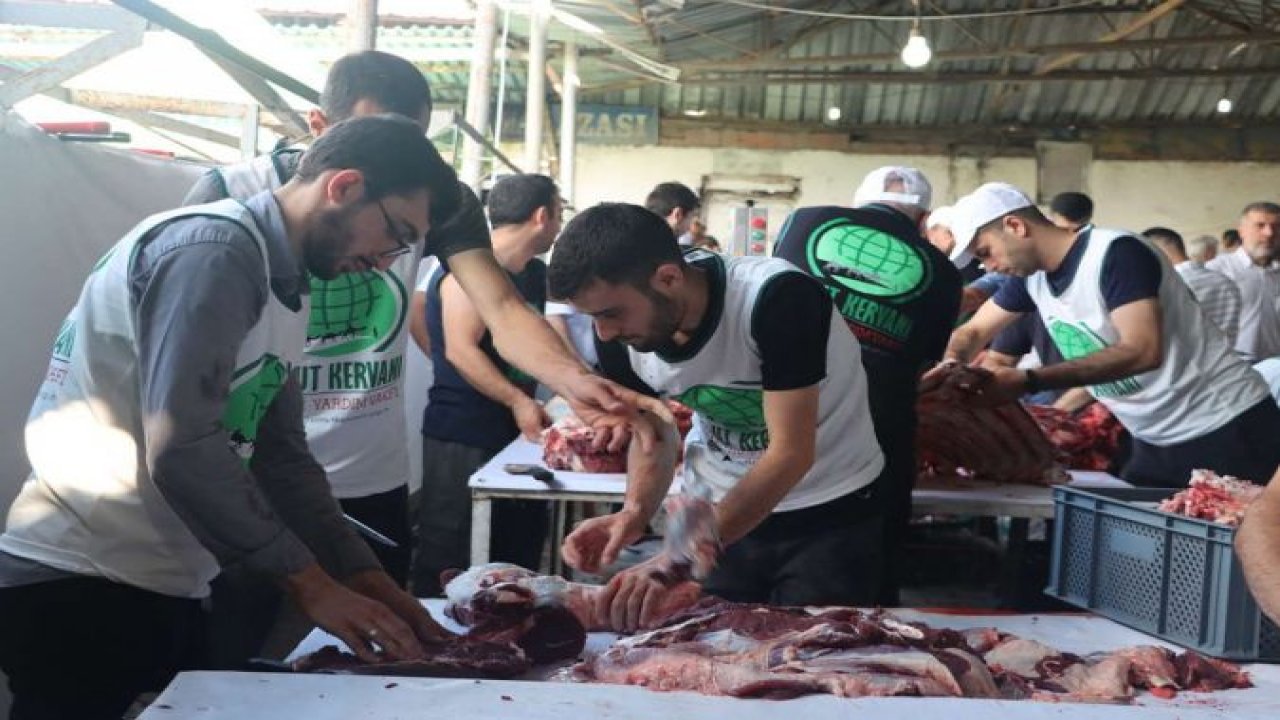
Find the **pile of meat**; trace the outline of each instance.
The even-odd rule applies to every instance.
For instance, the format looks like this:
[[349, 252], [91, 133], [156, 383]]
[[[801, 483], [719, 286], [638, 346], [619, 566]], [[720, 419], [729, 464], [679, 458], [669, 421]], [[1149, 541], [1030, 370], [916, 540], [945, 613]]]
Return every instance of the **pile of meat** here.
[[1262, 493], [1264, 487], [1232, 476], [1220, 476], [1211, 471], [1200, 469], [1193, 472], [1187, 488], [1160, 503], [1158, 510], [1231, 526], [1238, 526], [1242, 520], [1247, 506]]
[[944, 387], [921, 393], [917, 405], [918, 421], [917, 444], [920, 481], [927, 483], [931, 479], [950, 481], [956, 478], [969, 478], [985, 482], [1048, 485], [1065, 483], [1070, 479], [1057, 461], [1059, 455], [1041, 428], [1021, 404], [1012, 403], [995, 407], [979, 407], [966, 403]]
[[1237, 666], [1190, 652], [1178, 653], [1149, 645], [1086, 657], [1061, 652], [1040, 643], [986, 629], [958, 631], [899, 621], [887, 613], [831, 608], [822, 609], [786, 608], [729, 603], [708, 598], [654, 630], [617, 642], [613, 647], [558, 674], [558, 680], [637, 685], [660, 691], [686, 691], [746, 698], [787, 699], [810, 694], [830, 694], [843, 697], [892, 696], [939, 696], [1063, 702], [1128, 703], [1139, 689], [1167, 698], [1182, 690], [1201, 691], [1251, 687], [1248, 675]]
[[[627, 446], [623, 446], [620, 450], [612, 452], [606, 449], [595, 447], [597, 440], [596, 431], [575, 416], [569, 415], [554, 423], [543, 435], [544, 463], [552, 470], [592, 473], [624, 473], [626, 469]], [[682, 439], [692, 427], [693, 410], [675, 401], [667, 400], [666, 404], [672, 412]]]
[[1099, 471], [1107, 470], [1118, 451], [1124, 429], [1110, 411], [1101, 403], [1093, 402], [1077, 413], [1073, 413], [1046, 406], [1028, 406], [1027, 409], [1059, 452], [1061, 461], [1069, 469]]

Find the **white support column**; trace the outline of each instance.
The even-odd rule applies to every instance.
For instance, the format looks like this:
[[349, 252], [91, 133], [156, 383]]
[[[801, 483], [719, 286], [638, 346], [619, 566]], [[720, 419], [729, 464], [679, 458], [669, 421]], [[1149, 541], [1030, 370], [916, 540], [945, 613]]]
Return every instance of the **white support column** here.
[[530, 11], [529, 55], [528, 59], [524, 159], [523, 166], [525, 172], [538, 173], [541, 169], [542, 136], [544, 129], [545, 96], [546, 80], [545, 74], [547, 33], [550, 15], [550, 0], [533, 0]]
[[[487, 137], [490, 120], [490, 107], [497, 26], [497, 9], [493, 0], [476, 0], [476, 16], [473, 35], [474, 43], [465, 113], [466, 122]], [[479, 194], [483, 169], [484, 147], [468, 135], [464, 140], [461, 180]]]
[[378, 0], [351, 0], [348, 18], [350, 24], [349, 49], [353, 52], [375, 49], [378, 24]]
[[559, 183], [561, 195], [571, 204], [575, 202], [576, 125], [577, 93], [579, 84], [578, 67], [578, 54], [576, 40], [571, 37], [566, 42], [564, 47], [563, 86], [560, 122], [560, 140]]
[[242, 158], [248, 160], [256, 157], [260, 119], [260, 106], [254, 102], [246, 107], [242, 122], [242, 129], [240, 141], [240, 149]]

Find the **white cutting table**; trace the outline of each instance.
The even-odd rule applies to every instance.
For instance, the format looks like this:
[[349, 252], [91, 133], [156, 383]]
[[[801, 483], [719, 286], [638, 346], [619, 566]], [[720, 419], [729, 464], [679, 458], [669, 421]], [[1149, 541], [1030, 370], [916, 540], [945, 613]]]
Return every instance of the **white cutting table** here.
[[[559, 548], [567, 503], [572, 502], [597, 502], [618, 503], [622, 501], [625, 488], [625, 474], [596, 474], [555, 471], [556, 485], [550, 487], [530, 477], [506, 473], [502, 467], [509, 463], [542, 464], [542, 447], [538, 444], [518, 438], [472, 475], [469, 482], [472, 495], [471, 564], [476, 565], [488, 563], [490, 555], [489, 539], [492, 521], [492, 500], [500, 498], [551, 500], [553, 509], [553, 551]], [[919, 488], [913, 494], [913, 512], [917, 515], [964, 515], [1026, 519], [1049, 519], [1055, 515], [1050, 488], [1024, 485], [985, 485], [971, 483], [955, 489]], [[1106, 473], [1072, 471], [1071, 487], [1092, 488], [1115, 488], [1130, 487], [1127, 483]], [[672, 486], [672, 493], [679, 489], [679, 479]], [[558, 552], [552, 552], [552, 557], [558, 561]]]
[[[495, 720], [649, 720], [656, 718], [733, 718], [737, 720], [777, 720], [784, 717], [803, 717], [807, 720], [846, 720], [852, 717], [903, 720], [936, 717], [951, 720], [1272, 720], [1280, 715], [1280, 666], [1250, 665], [1255, 688], [1208, 694], [1183, 693], [1171, 701], [1144, 695], [1132, 706], [1080, 705], [962, 699], [910, 698], [843, 699], [829, 696], [812, 696], [786, 701], [743, 700], [686, 693], [659, 693], [636, 687], [545, 682], [536, 680], [499, 681], [209, 672], [184, 673], [177, 678], [141, 716], [142, 720], [193, 718], [204, 720], [306, 720], [325, 719], [406, 720], [424, 718], [483, 718]], [[900, 617], [953, 628], [994, 627], [1070, 652], [1085, 653], [1153, 642], [1152, 638], [1102, 618], [1080, 614], [1013, 615], [952, 615], [899, 610]], [[298, 646], [291, 658], [339, 641], [317, 630]], [[611, 634], [593, 633], [588, 640], [588, 651], [597, 651], [615, 640]], [[437, 618], [443, 601], [426, 602]]]

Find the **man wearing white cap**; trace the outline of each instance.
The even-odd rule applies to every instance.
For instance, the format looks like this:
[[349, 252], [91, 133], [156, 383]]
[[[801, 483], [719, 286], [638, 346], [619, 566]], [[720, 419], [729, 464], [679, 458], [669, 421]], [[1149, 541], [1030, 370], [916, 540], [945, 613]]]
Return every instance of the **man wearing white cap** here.
[[775, 244], [775, 254], [792, 262], [821, 281], [862, 348], [862, 363], [870, 379], [869, 396], [872, 420], [887, 463], [880, 483], [886, 504], [885, 535], [886, 569], [879, 604], [898, 604], [895, 570], [903, 565], [896, 557], [904, 541], [911, 510], [911, 493], [915, 479], [916, 388], [921, 373], [940, 359], [959, 311], [961, 276], [943, 252], [926, 242], [920, 234], [932, 193], [928, 181], [918, 169], [903, 167], [882, 167], [869, 174], [854, 195], [854, 207], [826, 206], [799, 208], [785, 221]]
[[[1130, 233], [1087, 226], [1076, 232], [1054, 226], [1024, 193], [1005, 183], [988, 183], [957, 203], [953, 230], [958, 244], [972, 251], [988, 268], [1014, 276], [952, 337], [943, 365], [926, 375], [926, 382], [951, 382], [984, 403], [1008, 402], [1027, 392], [1082, 386], [1108, 407], [1133, 436], [1133, 455], [1121, 474], [1136, 485], [1184, 486], [1194, 468], [1205, 468], [1258, 481], [1268, 479], [1280, 463], [1280, 411], [1259, 375], [1235, 356], [1225, 335], [1204, 316], [1193, 296], [1161, 253]], [[1001, 329], [1025, 313], [1038, 310], [1066, 362], [1037, 370], [999, 369], [989, 374], [953, 372], [955, 364], [968, 361]]]
[[969, 254], [958, 249], [951, 228], [954, 212], [953, 206], [942, 206], [933, 210], [929, 213], [925, 222], [925, 238], [951, 260], [959, 270], [962, 281], [966, 284], [976, 280], [984, 274], [980, 263]]

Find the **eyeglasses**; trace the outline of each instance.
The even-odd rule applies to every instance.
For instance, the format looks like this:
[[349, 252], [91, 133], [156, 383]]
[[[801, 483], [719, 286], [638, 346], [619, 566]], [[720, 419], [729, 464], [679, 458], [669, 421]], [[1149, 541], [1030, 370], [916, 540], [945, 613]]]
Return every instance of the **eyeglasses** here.
[[372, 255], [371, 257], [378, 260], [397, 258], [413, 251], [412, 245], [416, 240], [417, 231], [399, 226], [385, 208], [382, 200], [378, 200], [377, 204], [383, 215], [388, 236], [397, 244], [396, 248]]

